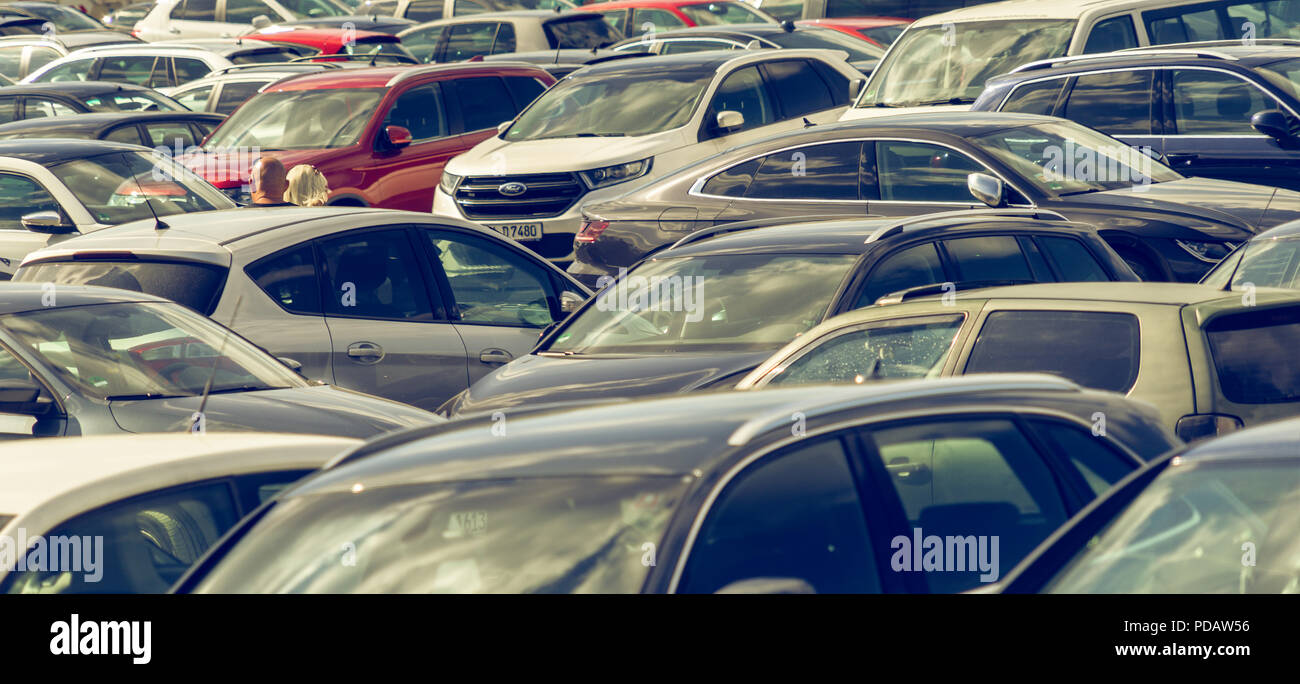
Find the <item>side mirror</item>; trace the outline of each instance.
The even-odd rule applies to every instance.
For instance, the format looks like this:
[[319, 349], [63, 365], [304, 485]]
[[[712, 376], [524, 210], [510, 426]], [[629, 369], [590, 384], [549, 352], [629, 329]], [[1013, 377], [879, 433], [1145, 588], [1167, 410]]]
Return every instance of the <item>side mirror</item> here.
[[22, 414], [34, 416], [45, 414], [53, 404], [48, 399], [42, 401], [42, 391], [40, 385], [30, 379], [5, 379], [0, 381], [0, 413]]
[[560, 300], [560, 311], [565, 314], [570, 314], [579, 309], [587, 299], [577, 292], [567, 290], [561, 293]]
[[65, 222], [59, 211], [45, 210], [23, 215], [20, 220], [24, 228], [34, 232], [50, 234], [61, 234], [75, 232], [75, 226]]
[[1005, 203], [1005, 188], [1002, 180], [988, 174], [977, 172], [968, 175], [968, 189], [972, 196], [989, 206], [995, 208], [1001, 208]]
[[732, 110], [725, 110], [717, 113], [716, 118], [716, 125], [719, 130], [726, 132], [737, 130], [744, 126], [745, 121], [742, 113]]
[[849, 102], [855, 102], [862, 91], [866, 83], [866, 79], [854, 79], [849, 82], [848, 88]]
[[303, 366], [301, 362], [289, 357], [276, 357], [278, 361], [279, 361], [284, 365], [295, 372], [301, 374]]
[[512, 122], [513, 121], [502, 121], [497, 127], [498, 135], [502, 134], [508, 129]]
[[257, 15], [252, 19], [251, 24], [255, 29], [263, 29], [272, 25], [270, 18], [266, 15]]
[[733, 582], [717, 590], [714, 594], [815, 594], [816, 592], [812, 586], [804, 580], [796, 578], [779, 578], [751, 578]]
[[1257, 112], [1251, 118], [1251, 126], [1261, 133], [1279, 141], [1289, 141], [1293, 139], [1287, 117], [1281, 110], [1273, 109]]
[[399, 149], [409, 145], [412, 141], [412, 136], [409, 130], [401, 126], [392, 125], [385, 127], [384, 132], [389, 146], [395, 149]]

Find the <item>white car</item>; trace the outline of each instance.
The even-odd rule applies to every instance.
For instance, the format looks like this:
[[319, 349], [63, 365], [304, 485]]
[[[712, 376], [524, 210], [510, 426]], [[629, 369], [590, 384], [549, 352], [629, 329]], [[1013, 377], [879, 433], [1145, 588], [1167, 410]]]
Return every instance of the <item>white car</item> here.
[[362, 443], [354, 438], [254, 433], [161, 434], [53, 438], [0, 447], [0, 548], [8, 544], [9, 555], [0, 550], [0, 594], [41, 593], [163, 593], [234, 523], [282, 489]]
[[[420, 22], [426, 22], [450, 17], [484, 14], [494, 12], [525, 9], [524, 3], [516, 0], [365, 0], [361, 3], [356, 0], [341, 0], [354, 8], [357, 14], [369, 15], [373, 13], [382, 16], [392, 16]], [[529, 9], [545, 10], [572, 9], [576, 7], [576, 3], [569, 0], [537, 0]]]
[[284, 78], [325, 69], [339, 68], [336, 63], [320, 62], [304, 62], [293, 64], [260, 64], [238, 65], [216, 71], [202, 78], [170, 90], [170, 96], [190, 110], [226, 114], [232, 113], [244, 102], [267, 86]]
[[216, 0], [159, 0], [156, 6], [134, 27], [133, 34], [147, 41], [217, 37], [234, 37], [246, 34], [256, 27], [308, 18], [324, 18], [348, 16], [354, 13], [336, 0], [226, 0], [220, 3]]
[[[628, 56], [584, 67], [551, 87], [510, 123], [501, 124], [501, 132], [448, 162], [434, 197], [433, 214], [475, 221], [524, 243], [543, 256], [556, 261], [571, 261], [574, 241], [582, 222], [580, 204], [605, 200], [628, 191], [634, 180], [655, 178], [733, 146], [781, 132], [837, 119], [864, 79], [846, 60], [844, 52], [806, 49], [707, 51], [661, 56]], [[570, 273], [582, 273], [580, 264], [572, 265]]]
[[556, 12], [547, 9], [470, 15], [420, 24], [397, 34], [406, 48], [423, 62], [454, 62], [492, 54], [577, 49], [588, 50], [608, 46], [623, 39], [623, 35], [604, 21], [601, 15], [591, 12]]
[[206, 40], [113, 45], [79, 50], [45, 65], [22, 79], [22, 83], [81, 81], [90, 80], [129, 83], [164, 90], [201, 78], [212, 72], [239, 64], [282, 62], [298, 57], [301, 53], [289, 47], [261, 41], [240, 41], [236, 39], [211, 39]]
[[1143, 46], [1206, 40], [1266, 38], [1300, 38], [1299, 0], [1278, 0], [1283, 9], [1262, 10], [1263, 5], [1239, 0], [1221, 0], [1207, 3], [1203, 0], [1008, 0], [968, 7], [926, 17], [910, 24], [881, 60], [858, 100], [842, 117], [847, 120], [939, 109], [968, 109], [982, 91], [986, 80], [1033, 61]]

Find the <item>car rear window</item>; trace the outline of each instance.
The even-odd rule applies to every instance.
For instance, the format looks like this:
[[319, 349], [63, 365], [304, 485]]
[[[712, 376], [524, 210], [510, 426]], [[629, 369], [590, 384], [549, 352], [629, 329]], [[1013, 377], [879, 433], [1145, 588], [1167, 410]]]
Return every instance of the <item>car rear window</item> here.
[[979, 335], [964, 372], [1042, 372], [1058, 375], [1090, 388], [1120, 392], [1128, 391], [1136, 380], [1140, 359], [1140, 331], [1138, 317], [1125, 313], [1065, 311], [999, 311], [989, 315]]
[[1224, 397], [1235, 403], [1250, 404], [1275, 403], [1300, 400], [1300, 358], [1295, 353], [1300, 347], [1300, 306], [1224, 315], [1214, 318], [1204, 327]]
[[588, 49], [607, 46], [620, 40], [624, 37], [600, 16], [594, 14], [588, 17], [582, 17], [554, 20], [544, 24], [543, 28], [551, 49]]
[[179, 303], [206, 315], [213, 311], [224, 285], [227, 269], [210, 264], [145, 261], [102, 261], [43, 262], [20, 268], [13, 280], [23, 282], [46, 282], [70, 285], [88, 285], [110, 287], [159, 296]]

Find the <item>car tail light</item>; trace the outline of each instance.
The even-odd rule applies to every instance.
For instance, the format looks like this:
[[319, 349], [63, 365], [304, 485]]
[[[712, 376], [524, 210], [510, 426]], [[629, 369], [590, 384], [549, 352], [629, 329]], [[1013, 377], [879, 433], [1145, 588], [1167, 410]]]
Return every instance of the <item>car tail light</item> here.
[[1176, 424], [1176, 432], [1179, 438], [1186, 442], [1213, 437], [1240, 429], [1244, 426], [1241, 419], [1234, 416], [1222, 414], [1192, 414], [1181, 417]]
[[575, 242], [584, 243], [593, 243], [609, 226], [609, 222], [600, 220], [584, 220], [582, 224], [581, 228], [575, 237]]

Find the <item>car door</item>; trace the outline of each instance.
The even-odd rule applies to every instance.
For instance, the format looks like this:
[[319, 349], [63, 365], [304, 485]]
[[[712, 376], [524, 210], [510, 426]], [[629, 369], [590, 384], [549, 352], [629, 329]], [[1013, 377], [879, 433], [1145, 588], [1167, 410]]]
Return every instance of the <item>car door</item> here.
[[500, 240], [449, 228], [424, 228], [419, 231], [434, 267], [440, 290], [444, 293], [444, 303], [467, 351], [469, 384], [515, 358], [524, 355], [536, 345], [541, 331], [553, 322], [559, 298], [556, 286], [547, 268], [533, 256]]
[[[249, 280], [269, 299], [269, 303], [256, 292], [245, 294], [238, 313], [239, 332], [275, 356], [292, 359], [301, 364], [300, 373], [309, 379], [327, 381], [331, 379], [331, 362], [333, 354], [329, 328], [325, 322], [321, 293], [325, 286], [319, 266], [317, 250], [312, 242], [303, 242], [276, 251], [252, 262], [243, 269]], [[239, 295], [229, 288], [225, 297]]]
[[466, 348], [454, 326], [449, 324], [441, 296], [432, 285], [414, 236], [403, 226], [385, 226], [340, 234], [317, 241], [325, 286], [321, 296], [332, 347], [331, 368], [335, 384], [432, 410], [467, 386]]
[[930, 142], [913, 140], [875, 140], [874, 171], [870, 176], [877, 185], [876, 198], [868, 202], [867, 210], [870, 214], [885, 216], [910, 216], [938, 211], [964, 209], [987, 208], [973, 198], [968, 189], [968, 174], [976, 172], [991, 173], [987, 168], [959, 150]]
[[1168, 100], [1163, 113], [1167, 122], [1163, 138], [1163, 149], [1172, 167], [1181, 173], [1300, 190], [1300, 148], [1284, 147], [1276, 139], [1258, 132], [1250, 124], [1251, 117], [1260, 111], [1281, 109], [1289, 119], [1293, 131], [1300, 130], [1300, 120], [1272, 95], [1240, 74], [1216, 69], [1171, 68], [1163, 70], [1165, 91]]
[[172, 9], [166, 30], [168, 36], [174, 39], [189, 39], [219, 37], [230, 30], [217, 22], [217, 0], [183, 0]]
[[[410, 87], [395, 98], [376, 130], [372, 144], [374, 151], [370, 163], [360, 169], [365, 174], [372, 205], [386, 208], [425, 211], [432, 205], [434, 189], [447, 162], [466, 148], [459, 135], [454, 133], [447, 106], [448, 91], [445, 82], [425, 82]], [[399, 148], [390, 144], [385, 130], [390, 126], [399, 126], [410, 132], [411, 143]], [[492, 108], [490, 104], [484, 103], [482, 108]]]
[[0, 280], [9, 280], [27, 254], [48, 244], [52, 239], [57, 240], [61, 238], [28, 230], [21, 223], [21, 217], [37, 212], [57, 211], [67, 223], [71, 222], [56, 200], [39, 182], [25, 175], [0, 171]]

